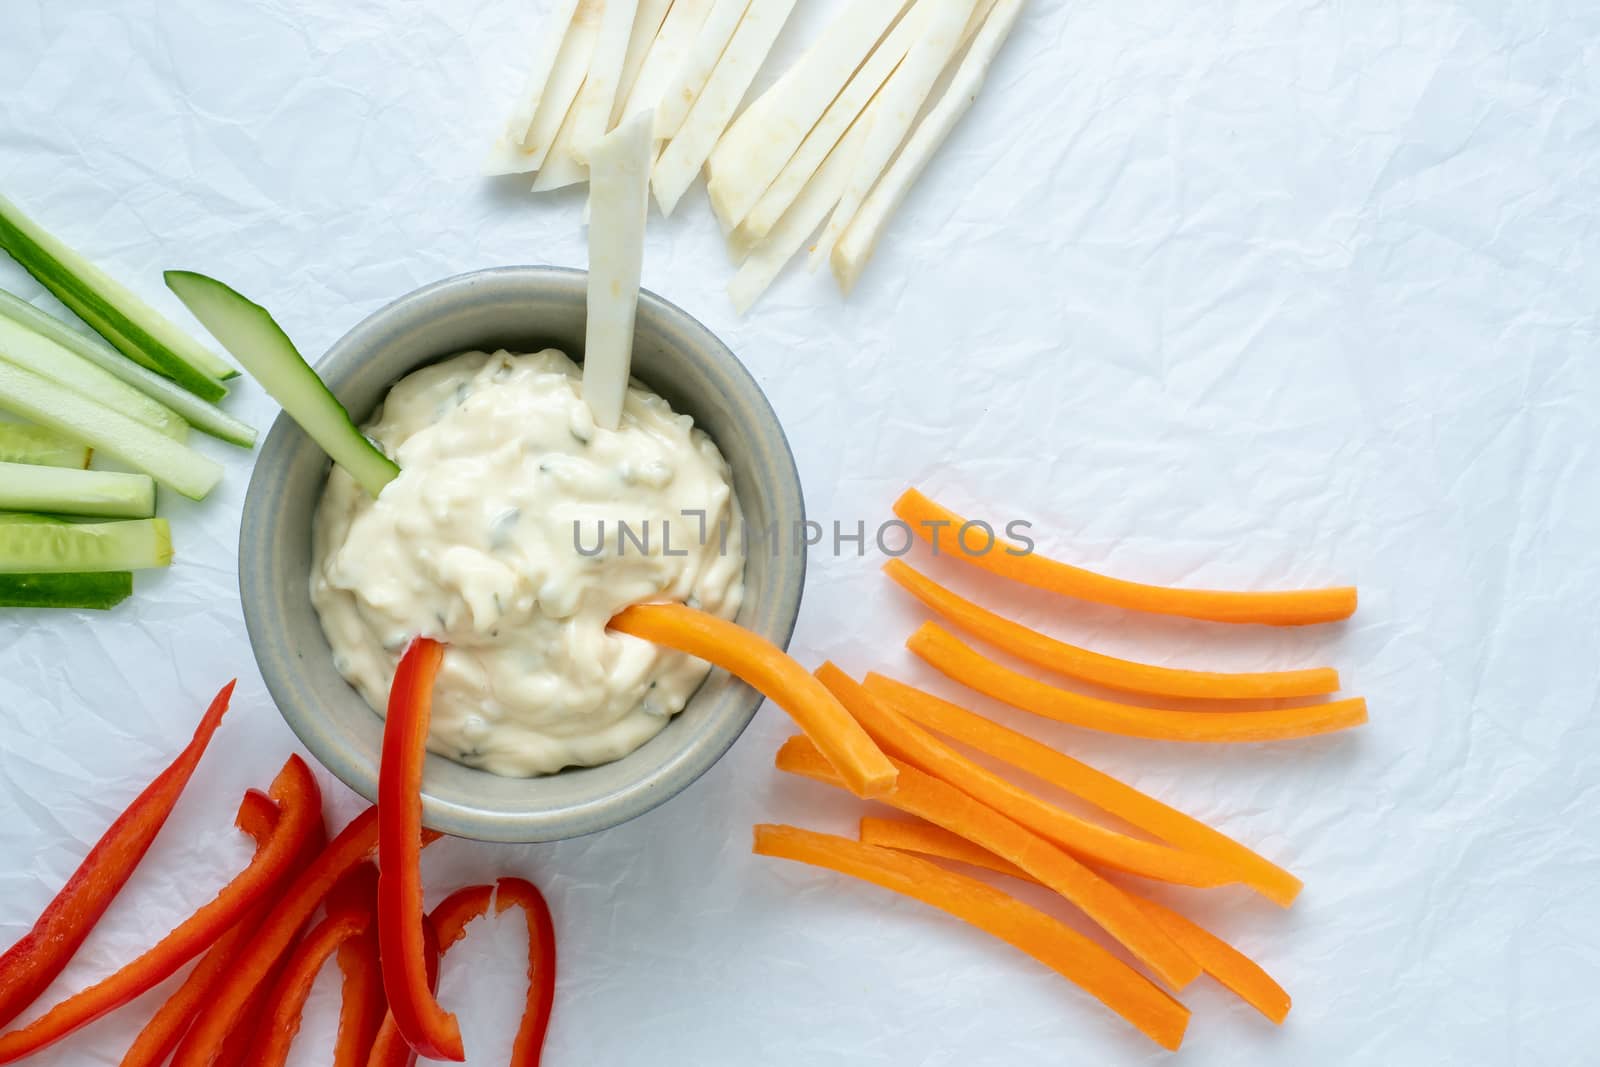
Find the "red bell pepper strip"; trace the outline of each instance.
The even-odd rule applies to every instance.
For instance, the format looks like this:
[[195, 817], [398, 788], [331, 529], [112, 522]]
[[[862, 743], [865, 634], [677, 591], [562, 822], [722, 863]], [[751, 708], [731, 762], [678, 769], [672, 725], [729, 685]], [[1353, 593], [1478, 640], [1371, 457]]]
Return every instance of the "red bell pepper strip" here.
[[[284, 953], [288, 951], [305, 923], [332, 889], [351, 870], [370, 857], [378, 843], [377, 808], [368, 808], [345, 828], [295, 880], [278, 893], [273, 907], [235, 964], [216, 988], [176, 1052], [172, 1067], [209, 1067], [216, 1062], [223, 1041]], [[424, 844], [437, 840], [438, 834], [424, 834]]]
[[[215, 1067], [249, 1067], [247, 1059], [268, 998], [287, 962], [287, 952], [275, 962], [267, 978], [255, 989], [236, 1023], [231, 1028], [222, 1041], [213, 1061]], [[290, 884], [321, 854], [328, 844], [325, 826], [320, 818], [316, 830], [297, 861]], [[258, 930], [270, 911], [270, 901], [267, 906], [255, 919], [251, 936]], [[305, 931], [304, 923], [295, 933], [290, 949], [299, 942]], [[248, 944], [248, 940], [240, 946], [238, 953], [242, 954]]]
[[[340, 944], [337, 953], [337, 963], [341, 973], [341, 1011], [335, 1046], [334, 1067], [364, 1067], [374, 1040], [388, 1009], [383, 992], [375, 925], [370, 922], [365, 932]], [[377, 870], [370, 862], [360, 865], [330, 891], [326, 904], [329, 916], [345, 910], [362, 910], [370, 917], [375, 916]]]
[[524, 909], [529, 939], [529, 991], [527, 1003], [513, 1046], [510, 1067], [538, 1067], [553, 1003], [556, 965], [554, 928], [547, 902], [537, 887], [524, 879], [507, 877], [499, 880], [495, 886], [479, 885], [457, 891], [438, 905], [430, 915], [439, 938], [441, 955], [463, 937], [467, 923], [487, 912], [492, 896], [497, 915], [514, 906]]
[[[290, 954], [283, 973], [268, 998], [249, 1061], [252, 1067], [283, 1067], [295, 1036], [300, 1028], [304, 1005], [318, 973], [328, 958], [341, 948], [370, 935], [374, 922], [376, 871], [370, 863], [362, 863], [329, 892], [326, 903], [327, 915]], [[362, 1048], [363, 1061], [367, 1049]]]
[[425, 1058], [461, 1062], [465, 1057], [460, 1030], [455, 1017], [440, 1007], [427, 982], [423, 927], [423, 890], [420, 873], [418, 843], [422, 822], [421, 785], [431, 718], [433, 687], [445, 647], [429, 637], [415, 637], [399, 662], [391, 687], [382, 742], [378, 789], [379, 848], [378, 930], [385, 991], [391, 1015], [407, 1043]]
[[267, 793], [255, 788], [246, 790], [235, 818], [235, 826], [253, 839], [259, 851], [278, 825], [280, 814], [278, 806]]
[[523, 908], [527, 924], [529, 940], [529, 998], [513, 1047], [511, 1067], [539, 1067], [553, 1006], [556, 978], [556, 940], [552, 917], [547, 902], [539, 889], [530, 882], [514, 878], [502, 878], [498, 883], [496, 902], [497, 915], [513, 905]]
[[[549, 908], [542, 894], [534, 885], [520, 878], [501, 878], [496, 885], [476, 885], [460, 889], [441, 902], [430, 915], [427, 923], [436, 932], [440, 957], [463, 937], [468, 923], [487, 913], [492, 902], [498, 915], [515, 905], [525, 912], [529, 936], [529, 995], [513, 1048], [509, 1067], [538, 1067], [553, 1003], [556, 964], [554, 931]], [[367, 1067], [409, 1067], [414, 1060], [402, 1056], [411, 1051], [400, 1038], [392, 1013], [386, 1020]]]
[[363, 862], [354, 867], [329, 890], [324, 902], [326, 911], [330, 914], [342, 911], [360, 911], [373, 912], [375, 907], [378, 870], [372, 862]]
[[[121, 1062], [120, 1067], [163, 1067], [210, 995], [211, 990], [233, 964], [270, 909], [270, 901], [263, 901], [217, 941], [191, 972], [187, 979], [143, 1030]], [[266, 795], [257, 790], [247, 791], [237, 819], [240, 829], [260, 840], [276, 825], [279, 810]], [[215, 1061], [225, 1067], [241, 1066], [255, 1028], [242, 1021], [229, 1035]], [[325, 830], [320, 818], [295, 861], [290, 877], [295, 877], [327, 846]], [[248, 1006], [242, 1018], [251, 1022], [259, 1019], [259, 1003]]]
[[0, 957], [0, 1027], [7, 1025], [32, 1003], [63, 969], [132, 874], [170, 814], [227, 711], [235, 683], [231, 681], [214, 697], [191, 741], [171, 765], [156, 778], [111, 825], [29, 931]]
[[[265, 903], [257, 905], [213, 944], [176, 992], [165, 1002], [139, 1034], [121, 1062], [121, 1067], [162, 1067], [176, 1047], [201, 1007], [210, 987], [231, 964], [265, 914], [266, 907]], [[245, 794], [236, 819], [236, 826], [255, 840], [258, 856], [278, 823], [278, 807], [262, 792], [252, 789]]]
[[340, 946], [337, 958], [342, 977], [340, 1022], [335, 1045], [334, 1067], [364, 1067], [382, 1022], [388, 1011], [383, 991], [381, 969], [376, 931], [374, 927], [361, 937]]
[[466, 928], [472, 921], [486, 914], [493, 901], [495, 886], [483, 884], [460, 888], [441, 901], [429, 915], [437, 936], [439, 953], [441, 958], [465, 936]]
[[375, 1039], [365, 1067], [414, 1067], [417, 1061], [417, 1054], [400, 1035], [392, 1014], [386, 1015]]
[[14, 1062], [53, 1043], [154, 988], [211, 945], [273, 891], [284, 880], [321, 815], [321, 795], [312, 772], [298, 756], [291, 756], [268, 792], [279, 808], [278, 822], [269, 841], [250, 864], [216, 896], [139, 957], [100, 982], [64, 1000], [28, 1026], [0, 1036], [0, 1064]]
[[[372, 1045], [365, 1067], [414, 1067], [418, 1059], [416, 1051], [401, 1036], [392, 1014], [386, 1010], [384, 1018]], [[431, 919], [424, 920], [424, 934], [427, 966], [426, 973], [430, 991], [436, 991], [441, 953], [437, 934]]]

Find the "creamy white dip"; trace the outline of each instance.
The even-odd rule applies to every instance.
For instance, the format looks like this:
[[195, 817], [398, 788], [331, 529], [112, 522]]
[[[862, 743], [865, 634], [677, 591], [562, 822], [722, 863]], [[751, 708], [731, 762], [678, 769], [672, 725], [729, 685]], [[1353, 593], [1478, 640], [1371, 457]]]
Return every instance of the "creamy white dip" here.
[[398, 660], [412, 636], [425, 635], [448, 643], [435, 691], [430, 749], [464, 764], [507, 776], [526, 776], [617, 760], [649, 740], [681, 709], [709, 670], [705, 663], [605, 629], [608, 619], [628, 604], [653, 600], [682, 601], [731, 619], [739, 608], [744, 564], [742, 523], [726, 462], [712, 441], [658, 396], [633, 386], [618, 431], [597, 429], [580, 394], [581, 370], [558, 350], [528, 355], [467, 353], [415, 372], [394, 386], [367, 434], [400, 464], [401, 473], [374, 501], [341, 468], [332, 470], [315, 519], [311, 594], [340, 672], [381, 715]]

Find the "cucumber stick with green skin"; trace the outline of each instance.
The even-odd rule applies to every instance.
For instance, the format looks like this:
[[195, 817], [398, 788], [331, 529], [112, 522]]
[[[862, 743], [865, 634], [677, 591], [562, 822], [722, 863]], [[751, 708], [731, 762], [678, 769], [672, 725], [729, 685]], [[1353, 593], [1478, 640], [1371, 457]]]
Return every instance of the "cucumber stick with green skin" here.
[[0, 359], [0, 408], [24, 419], [75, 438], [120, 459], [164, 485], [192, 499], [204, 498], [222, 477], [223, 468], [213, 460], [119, 412], [96, 403], [48, 379]]
[[289, 416], [341, 467], [374, 497], [400, 472], [398, 466], [367, 439], [266, 310], [215, 279], [187, 271], [167, 271], [164, 276], [169, 287], [205, 327], [282, 406]]
[[97, 366], [171, 410], [195, 428], [221, 440], [247, 448], [252, 447], [257, 439], [256, 430], [166, 378], [127, 358], [97, 339], [89, 337], [12, 294], [0, 289], [0, 319], [7, 318]]
[[56, 514], [0, 511], [0, 526], [12, 524], [45, 524], [66, 525], [97, 522], [103, 520], [90, 517]]
[[173, 380], [207, 401], [218, 401], [228, 392], [219, 381], [237, 373], [114, 279], [24, 215], [15, 205], [0, 195], [0, 246], [69, 308], [129, 358]]
[[88, 446], [45, 428], [22, 423], [0, 422], [0, 461], [63, 468], [87, 469], [92, 456], [92, 449]]
[[107, 610], [131, 595], [133, 580], [131, 571], [95, 573], [0, 574], [0, 608], [74, 608]]
[[119, 518], [145, 518], [155, 515], [155, 484], [149, 475], [87, 470], [63, 470], [39, 466], [0, 462], [0, 509], [20, 511]]
[[104, 370], [78, 357], [69, 350], [5, 317], [0, 315], [0, 359], [49, 379], [95, 402], [117, 411], [176, 440], [185, 440], [189, 425], [174, 412]]
[[81, 524], [54, 522], [0, 523], [0, 573], [17, 574], [80, 573], [127, 571], [168, 566], [172, 558], [170, 530], [166, 519], [152, 518], [112, 522]]

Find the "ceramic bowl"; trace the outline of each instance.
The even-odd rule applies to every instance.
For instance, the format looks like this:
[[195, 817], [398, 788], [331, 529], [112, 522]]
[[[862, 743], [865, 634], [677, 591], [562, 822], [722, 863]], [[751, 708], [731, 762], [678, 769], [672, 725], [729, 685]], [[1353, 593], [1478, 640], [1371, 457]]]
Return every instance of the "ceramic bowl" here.
[[[240, 538], [240, 591], [250, 640], [267, 687], [288, 724], [314, 756], [345, 784], [370, 800], [375, 798], [382, 720], [337, 672], [309, 594], [313, 517], [330, 467], [325, 455], [288, 417], [280, 414], [260, 451], [245, 501]], [[615, 826], [666, 801], [708, 770], [734, 743], [762, 703], [758, 693], [717, 669], [660, 733], [632, 754], [609, 764], [527, 779], [500, 777], [429, 754], [423, 781], [424, 824], [447, 834], [489, 841], [532, 842], [568, 838]], [[371, 315], [336, 343], [315, 369], [359, 423], [367, 421], [394, 382], [418, 368], [466, 350], [534, 351], [554, 346], [580, 359], [584, 341], [586, 274], [549, 267], [509, 267], [464, 274], [416, 290]], [[727, 347], [689, 314], [656, 296], [644, 292], [637, 313], [633, 374], [711, 436], [732, 467], [735, 492], [751, 529], [795, 529], [805, 516], [796, 465], [776, 416], [754, 379]], [[785, 647], [791, 635], [802, 599], [804, 552], [755, 550], [748, 557], [739, 623]]]

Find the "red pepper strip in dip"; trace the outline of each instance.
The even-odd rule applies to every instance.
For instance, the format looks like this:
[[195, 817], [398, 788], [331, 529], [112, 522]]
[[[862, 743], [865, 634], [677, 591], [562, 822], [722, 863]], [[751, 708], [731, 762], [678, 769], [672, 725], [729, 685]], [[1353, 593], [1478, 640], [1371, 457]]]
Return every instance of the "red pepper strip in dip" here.
[[[392, 1015], [386, 1011], [384, 1019], [374, 1040], [365, 1067], [414, 1067], [418, 1059], [417, 1054], [400, 1034]], [[430, 917], [424, 921], [424, 934], [427, 956], [427, 975], [430, 991], [436, 991], [441, 954], [437, 933]]]
[[[172, 1067], [212, 1067], [223, 1041], [279, 960], [297, 938], [298, 932], [332, 889], [349, 871], [370, 857], [377, 844], [377, 809], [369, 808], [346, 827], [294, 881], [278, 892], [275, 904], [233, 967], [212, 992], [209, 1000], [176, 1052]], [[430, 843], [439, 835], [428, 834], [425, 842]]]
[[13, 1062], [48, 1046], [154, 988], [210, 946], [284, 881], [305, 841], [321, 819], [321, 794], [314, 777], [300, 756], [291, 756], [268, 791], [279, 808], [278, 822], [268, 843], [242, 872], [233, 878], [216, 896], [139, 957], [96, 984], [64, 1000], [28, 1026], [0, 1036], [0, 1064]]
[[[165, 1002], [139, 1034], [121, 1062], [121, 1067], [161, 1067], [169, 1058], [198, 1012], [211, 987], [226, 970], [254, 932], [266, 910], [265, 903], [257, 905], [212, 945], [176, 992]], [[262, 792], [252, 789], [245, 794], [236, 819], [236, 826], [255, 840], [258, 856], [277, 824], [279, 813], [276, 805]]]
[[0, 1028], [8, 1024], [30, 1005], [65, 967], [140, 862], [170, 814], [227, 711], [235, 683], [231, 680], [213, 699], [191, 741], [174, 762], [155, 779], [111, 825], [28, 932], [0, 957]]
[[301, 1023], [303, 1009], [317, 975], [326, 961], [340, 948], [370, 933], [374, 920], [376, 873], [370, 863], [363, 863], [328, 894], [327, 915], [290, 954], [283, 972], [266, 1001], [263, 1016], [248, 1062], [254, 1067], [283, 1067]]
[[423, 924], [423, 898], [418, 845], [422, 824], [421, 784], [431, 717], [433, 687], [445, 647], [431, 638], [415, 637], [399, 662], [391, 685], [382, 743], [378, 788], [378, 828], [379, 845], [378, 930], [385, 992], [394, 1021], [407, 1043], [425, 1058], [458, 1062], [466, 1058], [456, 1017], [440, 1007], [427, 982]]

